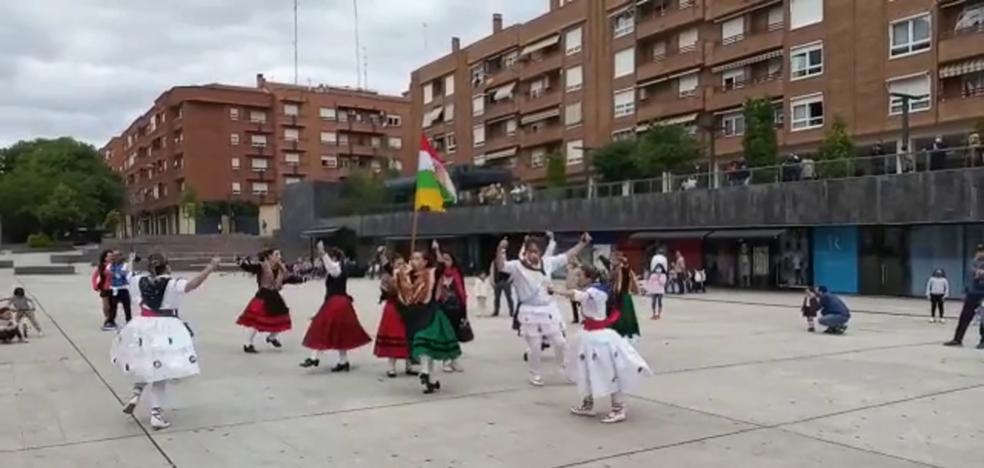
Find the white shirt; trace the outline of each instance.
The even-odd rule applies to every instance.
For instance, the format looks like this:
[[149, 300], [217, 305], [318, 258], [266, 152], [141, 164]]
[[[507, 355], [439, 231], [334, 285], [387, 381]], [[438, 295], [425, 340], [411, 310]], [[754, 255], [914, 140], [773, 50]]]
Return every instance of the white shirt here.
[[[174, 278], [169, 275], [165, 275], [161, 277], [171, 278], [166, 287], [160, 309], [163, 310], [180, 310], [183, 299], [186, 294], [188, 280], [181, 278]], [[139, 287], [140, 281], [149, 275], [144, 274], [135, 277], [131, 284], [131, 295], [137, 303], [143, 306], [142, 298]]]
[[574, 300], [578, 302], [582, 305], [582, 313], [585, 318], [600, 321], [607, 318], [607, 304], [608, 296], [604, 291], [590, 286], [586, 291], [574, 291]]
[[532, 270], [523, 265], [520, 260], [514, 260], [506, 261], [501, 271], [510, 275], [520, 303], [533, 306], [541, 306], [551, 304], [552, 298], [547, 289], [552, 273], [558, 269], [566, 266], [568, 259], [566, 254], [541, 257], [542, 270]]
[[669, 270], [668, 264], [668, 260], [666, 256], [662, 254], [657, 253], [652, 257], [650, 265], [650, 272], [655, 272], [657, 265], [662, 265], [665, 273]]
[[337, 277], [341, 275], [342, 271], [340, 262], [337, 262], [332, 259], [327, 254], [322, 256], [322, 261], [325, 268], [327, 274], [332, 277]]

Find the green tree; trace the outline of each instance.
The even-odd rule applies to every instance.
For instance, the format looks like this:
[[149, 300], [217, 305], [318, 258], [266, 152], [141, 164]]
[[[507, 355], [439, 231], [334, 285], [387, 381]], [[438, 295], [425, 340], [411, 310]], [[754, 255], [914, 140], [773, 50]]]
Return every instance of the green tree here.
[[552, 152], [546, 156], [547, 165], [546, 170], [547, 182], [550, 187], [562, 187], [567, 184], [566, 162], [566, 158], [564, 154], [560, 152]]
[[43, 229], [57, 237], [70, 232], [75, 228], [83, 224], [86, 214], [79, 200], [79, 194], [71, 187], [63, 183], [59, 183], [45, 202], [35, 207], [34, 212]]
[[181, 207], [185, 219], [197, 219], [197, 218], [202, 210], [202, 204], [199, 200], [196, 190], [192, 187], [187, 187], [182, 193], [179, 203]]
[[103, 229], [108, 232], [115, 234], [118, 228], [122, 222], [122, 215], [119, 211], [114, 209], [107, 213], [103, 222]]
[[386, 191], [383, 183], [385, 178], [368, 170], [360, 169], [354, 169], [342, 183], [340, 196], [341, 214], [352, 215], [365, 213], [375, 207], [384, 203], [386, 199]]
[[856, 153], [855, 145], [848, 131], [846, 123], [841, 117], [837, 116], [828, 130], [818, 150], [819, 166], [819, 173], [821, 177], [832, 178], [849, 176], [853, 174], [854, 160]]
[[592, 155], [591, 162], [597, 174], [603, 182], [613, 182], [631, 179], [638, 175], [634, 157], [636, 150], [636, 142], [629, 140], [621, 140], [612, 142], [594, 151]]
[[639, 138], [633, 157], [635, 172], [641, 177], [656, 177], [665, 172], [671, 172], [692, 169], [694, 162], [700, 157], [700, 147], [696, 139], [681, 126], [675, 125], [667, 126], [657, 125], [652, 127]]
[[[743, 113], [745, 124], [745, 130], [742, 144], [745, 157], [752, 168], [778, 165], [778, 145], [775, 124], [774, 108], [771, 99], [767, 97], [757, 99], [750, 99], [745, 102], [743, 109]], [[776, 171], [753, 171], [753, 180], [758, 183], [775, 181]]]

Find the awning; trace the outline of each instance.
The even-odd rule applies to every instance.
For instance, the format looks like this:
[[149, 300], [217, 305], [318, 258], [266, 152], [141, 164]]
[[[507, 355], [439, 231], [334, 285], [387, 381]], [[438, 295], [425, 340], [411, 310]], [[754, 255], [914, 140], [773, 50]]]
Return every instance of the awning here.
[[948, 78], [984, 71], [984, 58], [976, 58], [941, 67], [939, 71], [939, 79]]
[[776, 50], [728, 63], [714, 67], [710, 70], [714, 73], [717, 73], [729, 70], [745, 67], [745, 66], [769, 60], [774, 58], [783, 56], [783, 49], [778, 49]]
[[313, 238], [321, 236], [325, 236], [334, 234], [344, 228], [341, 226], [328, 226], [326, 227], [322, 227], [309, 229], [302, 232], [301, 235], [302, 238]]
[[640, 89], [648, 87], [657, 84], [668, 81], [670, 76], [662, 76], [656, 78], [645, 81], [637, 84], [636, 88]]
[[536, 122], [560, 116], [560, 110], [556, 108], [532, 114], [527, 115], [522, 117], [520, 121], [521, 125], [525, 125]]
[[493, 91], [493, 100], [496, 101], [507, 99], [512, 97], [514, 89], [517, 83], [513, 82], [508, 84], [501, 87], [497, 88]]
[[424, 119], [424, 127], [430, 126], [433, 122], [439, 118], [444, 111], [444, 107], [443, 106], [431, 110], [426, 113]]
[[672, 117], [654, 122], [649, 122], [641, 124], [636, 128], [636, 132], [645, 132], [654, 125], [670, 126], [687, 124], [693, 122], [697, 119], [698, 115], [697, 113], [692, 113], [684, 115]]
[[776, 238], [786, 232], [786, 229], [746, 229], [744, 230], [731, 230], [715, 231], [708, 235], [706, 239], [767, 239]]
[[697, 73], [700, 71], [700, 68], [694, 68], [692, 69], [691, 69], [676, 73], [667, 76], [667, 79], [673, 79]]
[[517, 152], [517, 147], [513, 147], [508, 149], [487, 153], [484, 156], [484, 160], [487, 161], [509, 157], [514, 156]]
[[527, 55], [552, 46], [558, 44], [560, 40], [560, 34], [555, 34], [525, 47], [522, 50], [520, 55]]
[[667, 231], [643, 232], [635, 233], [629, 236], [629, 239], [634, 240], [663, 240], [686, 239], [701, 239], [711, 233], [711, 231], [705, 230], [688, 230], [686, 231]]

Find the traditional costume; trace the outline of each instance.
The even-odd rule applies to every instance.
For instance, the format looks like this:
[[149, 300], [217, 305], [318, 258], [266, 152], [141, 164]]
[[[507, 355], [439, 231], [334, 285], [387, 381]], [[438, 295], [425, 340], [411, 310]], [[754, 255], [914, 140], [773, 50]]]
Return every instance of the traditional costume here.
[[611, 284], [613, 289], [612, 306], [620, 312], [619, 319], [612, 324], [612, 329], [619, 333], [622, 337], [633, 339], [640, 336], [640, 330], [634, 307], [633, 293], [638, 293], [638, 287], [635, 275], [627, 264], [622, 263], [613, 272]]
[[396, 377], [396, 360], [401, 359], [407, 360], [407, 366], [406, 371], [408, 375], [417, 375], [411, 369], [409, 360], [410, 356], [410, 343], [407, 338], [407, 330], [399, 311], [399, 296], [396, 278], [392, 273], [384, 273], [380, 284], [381, 294], [380, 302], [384, 304], [382, 315], [375, 340], [374, 351], [375, 356], [388, 359], [390, 367], [386, 375], [391, 378]]
[[626, 416], [624, 398], [624, 393], [632, 387], [640, 376], [651, 374], [649, 366], [627, 340], [610, 328], [612, 324], [619, 320], [620, 311], [614, 310], [610, 316], [606, 312], [609, 295], [606, 287], [600, 283], [590, 286], [586, 291], [573, 291], [573, 299], [581, 304], [584, 318], [583, 330], [579, 335], [570, 357], [572, 364], [569, 369], [569, 376], [575, 380], [582, 403], [579, 407], [572, 408], [572, 412], [579, 415], [594, 416], [594, 399], [612, 396], [612, 410], [602, 422], [611, 423], [623, 421]]
[[282, 345], [278, 338], [278, 334], [291, 329], [292, 325], [289, 309], [279, 291], [284, 284], [295, 284], [303, 282], [302, 278], [291, 275], [282, 268], [271, 268], [263, 263], [254, 263], [245, 261], [240, 264], [241, 269], [256, 276], [258, 290], [237, 320], [235, 324], [248, 328], [247, 342], [243, 347], [244, 352], [252, 354], [257, 352], [254, 345], [255, 336], [259, 332], [268, 333], [266, 342], [279, 349]]
[[[458, 343], [465, 343], [474, 340], [474, 335], [467, 317], [467, 296], [462, 275], [455, 266], [444, 268], [437, 280], [436, 294], [435, 298], [441, 310], [446, 315], [454, 330]], [[461, 372], [462, 368], [458, 364], [456, 359], [445, 360], [444, 367], [444, 372]]]
[[351, 369], [347, 357], [347, 351], [360, 347], [372, 341], [361, 325], [355, 311], [352, 298], [347, 294], [347, 276], [343, 270], [341, 262], [324, 255], [322, 260], [327, 272], [325, 300], [317, 314], [313, 317], [303, 341], [303, 346], [312, 350], [312, 355], [303, 362], [300, 367], [317, 367], [320, 363], [319, 355], [322, 350], [337, 350], [339, 354], [339, 363], [332, 368], [332, 372], [347, 372]]
[[433, 299], [434, 283], [434, 270], [428, 269], [421, 272], [399, 272], [398, 280], [402, 305], [400, 309], [407, 328], [407, 336], [411, 343], [411, 357], [421, 361], [420, 381], [425, 393], [429, 394], [440, 389], [440, 381], [431, 381], [434, 360], [452, 360], [460, 356], [461, 351], [455, 329], [444, 313]]

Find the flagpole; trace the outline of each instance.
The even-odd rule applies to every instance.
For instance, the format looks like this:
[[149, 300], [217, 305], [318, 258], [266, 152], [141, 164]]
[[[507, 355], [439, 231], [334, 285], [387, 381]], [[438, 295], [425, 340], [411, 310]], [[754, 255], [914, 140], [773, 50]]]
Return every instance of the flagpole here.
[[418, 229], [418, 223], [419, 211], [415, 206], [412, 217], [411, 236], [410, 253], [409, 251], [408, 260], [415, 250], [415, 246]]

